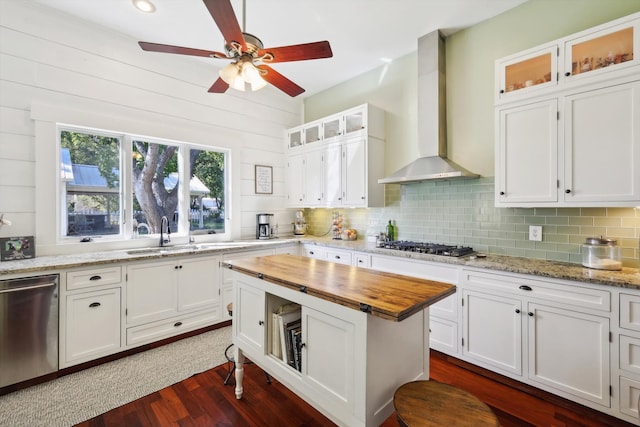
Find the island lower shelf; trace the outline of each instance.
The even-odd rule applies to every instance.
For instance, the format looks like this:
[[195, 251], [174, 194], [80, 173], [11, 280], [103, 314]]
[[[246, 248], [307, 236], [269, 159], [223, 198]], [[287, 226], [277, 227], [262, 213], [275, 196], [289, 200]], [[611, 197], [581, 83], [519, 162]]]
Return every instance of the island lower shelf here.
[[[428, 305], [456, 291], [452, 285], [383, 273], [290, 255], [278, 255], [235, 261], [226, 265], [233, 270], [234, 292], [233, 337], [236, 364], [236, 397], [242, 398], [243, 361], [246, 356], [337, 424], [347, 426], [378, 426], [393, 413], [393, 394], [398, 387], [406, 382], [429, 378], [429, 344]], [[390, 287], [406, 286], [394, 303], [384, 284]], [[299, 323], [289, 330], [283, 327], [285, 317], [295, 323], [299, 315]], [[290, 341], [298, 345], [288, 348], [282, 345], [290, 330]], [[387, 301], [376, 302], [376, 288]], [[354, 305], [346, 300], [369, 301]], [[278, 316], [278, 312], [295, 313], [289, 316]], [[385, 307], [383, 315], [378, 315], [380, 307]], [[395, 319], [391, 313], [399, 313]]]

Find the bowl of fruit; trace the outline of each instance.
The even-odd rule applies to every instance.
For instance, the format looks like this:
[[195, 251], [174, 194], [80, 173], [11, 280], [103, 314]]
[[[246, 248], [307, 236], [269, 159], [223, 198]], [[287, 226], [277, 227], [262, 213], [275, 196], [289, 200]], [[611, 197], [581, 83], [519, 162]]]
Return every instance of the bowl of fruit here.
[[342, 240], [357, 240], [357, 231], [354, 229], [348, 229], [344, 230], [342, 238], [344, 239]]

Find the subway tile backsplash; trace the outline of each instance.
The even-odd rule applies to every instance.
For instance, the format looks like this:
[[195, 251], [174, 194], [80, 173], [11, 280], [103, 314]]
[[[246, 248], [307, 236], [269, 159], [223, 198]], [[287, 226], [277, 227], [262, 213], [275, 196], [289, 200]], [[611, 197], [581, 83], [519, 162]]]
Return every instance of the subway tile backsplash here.
[[[309, 234], [317, 236], [328, 236], [331, 232], [331, 213], [340, 210], [346, 221], [346, 228], [356, 228], [360, 240], [384, 231], [389, 219], [393, 220], [398, 230], [398, 238], [402, 240], [417, 240], [471, 246], [479, 252], [581, 263], [580, 245], [588, 237], [601, 235], [617, 239], [622, 249], [624, 267], [638, 268], [640, 229], [640, 208], [495, 208], [494, 203], [494, 178], [482, 178], [475, 180], [432, 181], [407, 185], [386, 185], [386, 207], [364, 209], [305, 209]], [[543, 229], [543, 242], [528, 241], [529, 225], [541, 225]]]

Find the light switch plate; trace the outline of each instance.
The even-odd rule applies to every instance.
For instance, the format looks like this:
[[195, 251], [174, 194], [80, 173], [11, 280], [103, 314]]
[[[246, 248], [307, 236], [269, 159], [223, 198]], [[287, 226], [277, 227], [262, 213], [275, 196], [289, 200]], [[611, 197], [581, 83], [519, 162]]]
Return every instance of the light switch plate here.
[[530, 227], [529, 225], [529, 240], [534, 241], [542, 241], [542, 226], [535, 226], [531, 225]]

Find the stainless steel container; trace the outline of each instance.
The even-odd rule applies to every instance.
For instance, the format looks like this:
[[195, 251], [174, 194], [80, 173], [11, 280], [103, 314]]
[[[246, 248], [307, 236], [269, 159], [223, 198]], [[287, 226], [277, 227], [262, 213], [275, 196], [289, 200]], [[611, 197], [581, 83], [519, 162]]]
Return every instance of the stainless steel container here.
[[582, 265], [589, 268], [605, 270], [622, 270], [622, 264], [621, 249], [617, 244], [616, 240], [611, 239], [600, 236], [601, 237], [590, 237], [586, 239], [585, 243], [581, 245]]

